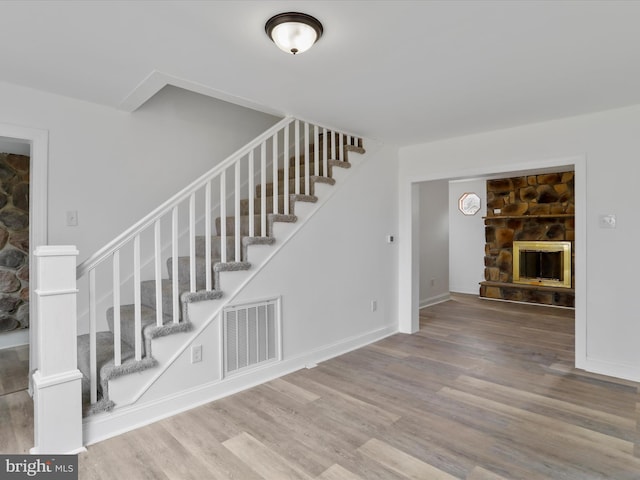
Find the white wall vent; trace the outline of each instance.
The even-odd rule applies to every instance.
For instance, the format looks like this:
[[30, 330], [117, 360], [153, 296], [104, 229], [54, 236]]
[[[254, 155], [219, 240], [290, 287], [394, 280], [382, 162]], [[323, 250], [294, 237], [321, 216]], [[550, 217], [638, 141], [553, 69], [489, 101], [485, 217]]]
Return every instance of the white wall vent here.
[[280, 327], [280, 303], [279, 298], [246, 304], [227, 307], [223, 310], [223, 323], [224, 375], [228, 376], [254, 368], [265, 363], [280, 360], [281, 356]]

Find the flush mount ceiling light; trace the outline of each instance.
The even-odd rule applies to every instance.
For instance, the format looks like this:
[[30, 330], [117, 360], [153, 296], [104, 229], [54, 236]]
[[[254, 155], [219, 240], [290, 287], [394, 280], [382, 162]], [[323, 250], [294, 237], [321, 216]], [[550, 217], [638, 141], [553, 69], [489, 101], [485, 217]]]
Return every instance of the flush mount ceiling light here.
[[265, 29], [266, 33], [279, 48], [285, 52], [295, 55], [303, 52], [309, 49], [322, 36], [323, 30], [322, 24], [315, 18], [306, 14], [294, 12], [288, 12], [275, 15], [266, 22]]

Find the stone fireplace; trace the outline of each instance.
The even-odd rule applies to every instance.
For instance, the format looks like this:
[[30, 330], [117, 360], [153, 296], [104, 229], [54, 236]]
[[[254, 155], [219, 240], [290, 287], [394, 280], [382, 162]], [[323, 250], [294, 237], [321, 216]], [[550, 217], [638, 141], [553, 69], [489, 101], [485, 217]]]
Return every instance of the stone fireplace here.
[[485, 281], [480, 283], [480, 296], [497, 299], [573, 307], [575, 302], [574, 277], [574, 207], [573, 172], [556, 173], [487, 180], [487, 215], [485, 219]]

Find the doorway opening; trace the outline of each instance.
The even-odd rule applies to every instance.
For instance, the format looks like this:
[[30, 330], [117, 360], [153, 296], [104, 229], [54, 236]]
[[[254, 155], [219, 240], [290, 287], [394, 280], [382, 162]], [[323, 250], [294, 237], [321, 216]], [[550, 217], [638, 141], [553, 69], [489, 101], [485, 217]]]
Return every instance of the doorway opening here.
[[30, 143], [5, 137], [0, 137], [0, 396], [28, 389], [29, 367], [29, 192], [30, 168]]
[[[0, 123], [0, 150], [10, 150], [5, 156], [6, 166], [0, 160], [0, 180], [5, 181], [5, 186], [0, 188], [0, 227], [0, 244], [8, 244], [10, 248], [0, 250], [0, 309], [5, 312], [0, 314], [8, 332], [0, 341], [0, 351], [5, 353], [4, 357], [14, 368], [0, 366], [0, 374], [5, 380], [5, 390], [22, 390], [26, 386], [32, 395], [31, 377], [38, 364], [38, 355], [35, 343], [38, 326], [34, 292], [37, 288], [37, 278], [32, 254], [38, 246], [47, 244], [47, 209], [48, 131]], [[17, 296], [11, 297], [7, 294], [17, 292]], [[0, 353], [0, 364], [3, 359]]]
[[[575, 199], [576, 203], [575, 222], [575, 265], [576, 291], [583, 291], [585, 283], [584, 273], [586, 264], [586, 213], [584, 209], [586, 198], [585, 158], [581, 156], [576, 157], [530, 162], [525, 165], [493, 168], [476, 169], [468, 173], [462, 171], [408, 179], [404, 186], [403, 200], [408, 208], [401, 224], [401, 235], [409, 240], [402, 247], [400, 253], [400, 305], [400, 332], [413, 333], [419, 329], [419, 309], [422, 305], [420, 301], [420, 278], [435, 278], [429, 274], [421, 274], [419, 266], [421, 257], [420, 231], [424, 229], [420, 224], [420, 189], [422, 185], [437, 181], [462, 182], [472, 179], [483, 179], [512, 177], [567, 169], [575, 171]], [[583, 368], [586, 358], [586, 306], [583, 295], [576, 298], [575, 311], [575, 367]], [[478, 295], [478, 283], [483, 280], [483, 272], [482, 253], [480, 253], [480, 263], [473, 281], [473, 291], [463, 292]], [[454, 208], [449, 201], [449, 210]], [[450, 247], [449, 258], [453, 256]], [[462, 238], [463, 244], [468, 239]]]

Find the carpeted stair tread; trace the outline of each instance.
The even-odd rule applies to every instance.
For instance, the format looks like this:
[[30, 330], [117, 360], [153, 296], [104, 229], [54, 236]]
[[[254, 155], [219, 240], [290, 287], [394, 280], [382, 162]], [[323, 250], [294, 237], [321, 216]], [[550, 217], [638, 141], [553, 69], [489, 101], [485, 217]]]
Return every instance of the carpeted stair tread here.
[[272, 221], [274, 222], [289, 223], [293, 223], [297, 222], [297, 216], [293, 215], [279, 214], [272, 214]]
[[[261, 216], [259, 215], [254, 215], [254, 236], [272, 236], [273, 224], [276, 222], [293, 222], [297, 221], [297, 217], [293, 215], [274, 214], [272, 213], [267, 215], [267, 230], [266, 235], [262, 235]], [[242, 237], [249, 237], [249, 215], [240, 215], [240, 233]], [[235, 235], [235, 216], [228, 216], [225, 218], [227, 233], [229, 235]], [[221, 220], [219, 216], [215, 221], [216, 229], [219, 233], [221, 225]], [[229, 255], [227, 258], [231, 258]]]
[[[190, 288], [190, 270], [191, 258], [188, 256], [180, 256], [178, 259], [178, 284], [187, 286], [188, 291]], [[204, 290], [206, 286], [206, 258], [203, 256], [195, 256], [196, 274], [196, 290]], [[169, 274], [169, 280], [173, 280], [173, 257], [167, 258], [167, 267]], [[212, 256], [211, 263], [212, 267], [216, 263], [220, 261], [219, 257], [216, 258]], [[231, 256], [227, 253], [228, 258]], [[184, 290], [180, 290], [181, 293]]]
[[[335, 185], [335, 179], [328, 177], [311, 175], [309, 179], [310, 181], [310, 192], [304, 192], [305, 188], [305, 179], [303, 178], [299, 179], [300, 187], [299, 191], [312, 196], [315, 195], [314, 187], [315, 183], [323, 183], [331, 185]], [[273, 182], [265, 184], [266, 196], [273, 196]], [[288, 182], [289, 188], [289, 193], [295, 193], [295, 188], [296, 180], [294, 178]], [[262, 185], [256, 185], [256, 197], [262, 197]], [[278, 192], [284, 192], [284, 181], [278, 181]]]
[[[296, 182], [295, 178], [288, 179], [289, 190], [289, 194], [295, 193], [295, 188]], [[300, 191], [302, 194], [304, 189], [305, 183], [305, 177], [301, 176], [298, 181], [300, 187]], [[281, 179], [282, 180], [278, 180], [278, 191], [284, 194], [284, 189], [285, 181]], [[260, 193], [262, 190], [262, 186], [259, 182], [255, 187], [256, 196], [261, 196]], [[264, 186], [268, 189], [269, 187], [273, 188], [273, 182], [267, 182]], [[314, 175], [310, 175], [310, 181], [312, 176]]]
[[[129, 305], [122, 305], [120, 309], [120, 318], [121, 340], [127, 344], [132, 348], [135, 348], [135, 306], [131, 304]], [[143, 329], [148, 325], [156, 325], [156, 310], [145, 305], [141, 305], [141, 329]], [[113, 332], [114, 311], [113, 306], [107, 310], [107, 321], [110, 331]], [[163, 323], [168, 323], [172, 322], [171, 311], [167, 312], [163, 312]], [[143, 341], [143, 356], [145, 352], [144, 349], [144, 338]]]
[[[221, 258], [221, 238], [219, 235], [215, 235], [216, 232], [212, 232], [211, 241], [211, 257], [217, 259]], [[206, 247], [206, 236], [202, 235], [196, 235], [195, 240], [195, 252], [197, 257], [205, 257]], [[226, 243], [227, 256], [232, 257], [235, 253], [235, 240], [229, 236], [229, 232], [227, 232]]]
[[276, 240], [274, 237], [243, 237], [242, 242], [244, 247], [252, 245], [273, 245]]
[[[289, 209], [293, 214], [295, 211], [295, 203], [297, 202], [316, 203], [318, 200], [317, 196], [301, 194], [289, 194]], [[243, 199], [240, 203], [241, 215], [249, 215], [249, 199]], [[260, 214], [262, 206], [262, 197], [254, 198], [254, 214]], [[268, 214], [273, 213], [273, 196], [266, 197], [266, 210]], [[284, 202], [285, 196], [281, 193], [278, 197], [278, 212], [284, 212]]]
[[250, 262], [226, 262], [224, 263], [217, 263], [214, 267], [214, 272], [218, 273], [226, 271], [239, 271], [248, 270], [252, 267]]
[[[330, 158], [327, 159], [328, 175], [325, 175], [324, 168], [324, 161], [321, 157], [318, 166], [318, 175], [325, 176], [331, 176], [331, 169], [335, 166], [345, 168], [350, 168], [350, 163]], [[295, 166], [295, 157], [291, 158], [288, 168], [288, 178], [290, 179], [295, 178], [296, 171]], [[305, 159], [303, 155], [300, 156], [300, 176], [305, 177], [306, 168]], [[315, 160], [314, 162], [313, 153], [310, 157], [309, 170], [310, 175], [316, 175]], [[285, 177], [285, 167], [278, 168], [278, 180], [282, 181]]]
[[251, 263], [244, 261], [238, 262], [230, 261], [232, 262], [216, 263], [214, 266], [214, 284], [217, 290], [222, 290], [220, 275], [223, 272], [233, 272], [249, 270], [251, 267]]
[[181, 299], [183, 304], [188, 303], [193, 303], [203, 301], [219, 299], [223, 297], [224, 295], [223, 291], [219, 290], [200, 290], [195, 292], [183, 292], [181, 295]]
[[[240, 215], [240, 237], [249, 236], [249, 215]], [[226, 233], [228, 237], [235, 237], [235, 216], [225, 216], [226, 226]], [[254, 215], [254, 236], [263, 236], [261, 230], [261, 215]], [[220, 217], [216, 217], [215, 224], [216, 232], [220, 235], [222, 222]], [[228, 254], [227, 254], [227, 260], [234, 257]]]
[[361, 146], [347, 145], [343, 148], [348, 152], [352, 152], [360, 154], [362, 154], [366, 153], [366, 152], [365, 148], [361, 147]]
[[[114, 353], [114, 337], [111, 331], [96, 332], [96, 357], [98, 372], [103, 365], [113, 361]], [[89, 334], [84, 334], [77, 337], [77, 344], [78, 368], [86, 378], [90, 378]], [[124, 341], [121, 336], [121, 351], [122, 357], [134, 356], [134, 349]]]
[[[141, 282], [141, 303], [146, 306], [152, 309], [156, 308], [156, 280], [147, 280]], [[162, 279], [162, 306], [163, 314], [171, 314], [173, 307], [173, 282], [169, 279]], [[189, 284], [178, 284], [178, 292], [180, 293], [191, 290]]]

